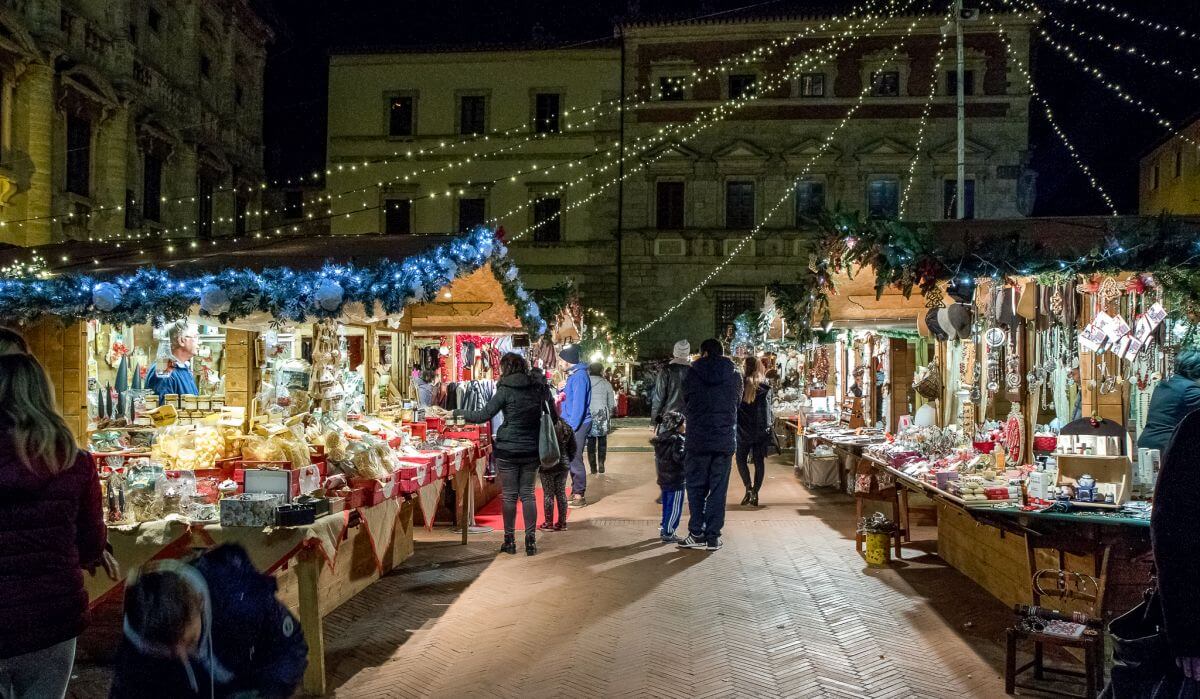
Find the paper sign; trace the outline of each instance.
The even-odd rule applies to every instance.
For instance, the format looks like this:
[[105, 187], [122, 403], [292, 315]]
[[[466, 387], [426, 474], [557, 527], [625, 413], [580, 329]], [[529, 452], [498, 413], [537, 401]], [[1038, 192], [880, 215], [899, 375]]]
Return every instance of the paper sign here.
[[1154, 326], [1146, 314], [1138, 316], [1135, 320], [1133, 334], [1140, 342], [1145, 343], [1150, 337], [1154, 330]]
[[1118, 340], [1129, 332], [1129, 327], [1127, 322], [1120, 316], [1112, 316], [1104, 312], [1100, 312], [1094, 319], [1093, 324], [1101, 330], [1109, 340], [1114, 342]]
[[1161, 303], [1155, 302], [1147, 311], [1145, 315], [1150, 321], [1152, 329], [1158, 326], [1166, 318], [1167, 314]]
[[1127, 335], [1119, 342], [1115, 351], [1117, 355], [1128, 361], [1133, 362], [1144, 345], [1144, 342], [1133, 335]]
[[1095, 353], [1100, 353], [1108, 338], [1105, 332], [1094, 323], [1090, 323], [1079, 335], [1079, 341], [1080, 345], [1084, 350]]

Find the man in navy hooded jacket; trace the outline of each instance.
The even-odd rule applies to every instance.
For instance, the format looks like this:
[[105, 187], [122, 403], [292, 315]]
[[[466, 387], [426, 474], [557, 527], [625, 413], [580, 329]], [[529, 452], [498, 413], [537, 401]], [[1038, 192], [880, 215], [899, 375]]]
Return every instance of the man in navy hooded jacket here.
[[715, 339], [707, 339], [700, 345], [701, 358], [692, 364], [683, 383], [683, 398], [688, 437], [685, 446], [685, 477], [690, 513], [687, 537], [679, 543], [679, 548], [717, 550], [723, 545], [720, 536], [725, 517], [725, 503], [733, 456], [736, 450], [737, 407], [742, 387], [742, 380], [731, 360], [724, 356], [721, 343]]
[[587, 475], [583, 460], [586, 438], [591, 428], [592, 418], [590, 413], [591, 385], [587, 364], [581, 362], [579, 345], [568, 345], [559, 352], [559, 358], [568, 377], [564, 389], [564, 400], [560, 410], [562, 419], [571, 427], [575, 434], [576, 444], [576, 457], [570, 462], [571, 488], [572, 494], [571, 507], [583, 507], [586, 503], [585, 495]]

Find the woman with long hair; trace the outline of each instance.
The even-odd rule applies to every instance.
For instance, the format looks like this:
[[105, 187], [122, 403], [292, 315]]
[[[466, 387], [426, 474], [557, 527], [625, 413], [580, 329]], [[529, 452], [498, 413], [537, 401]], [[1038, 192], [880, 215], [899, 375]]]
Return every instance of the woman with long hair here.
[[83, 584], [83, 569], [103, 565], [115, 578], [115, 567], [105, 555], [106, 536], [97, 471], [88, 455], [81, 451], [54, 402], [52, 386], [42, 366], [31, 355], [19, 354], [0, 355], [0, 582], [0, 618], [6, 622], [0, 627], [0, 695], [8, 698], [64, 697], [74, 661], [76, 638], [85, 627], [88, 597]]
[[[750, 505], [757, 507], [759, 492], [765, 476], [765, 459], [770, 440], [772, 425], [770, 405], [770, 385], [766, 378], [765, 367], [759, 358], [750, 355], [744, 361], [743, 389], [737, 412], [737, 436], [736, 461], [739, 474], [746, 489], [746, 493], [741, 502], [742, 506]], [[753, 457], [755, 469], [753, 482], [749, 472], [748, 457]]]
[[603, 365], [599, 363], [591, 363], [588, 368], [591, 387], [590, 408], [592, 423], [586, 442], [587, 455], [591, 474], [605, 473], [605, 467], [607, 451], [607, 438], [610, 428], [610, 420], [615, 412], [616, 404], [616, 396], [612, 384], [605, 378]]
[[505, 538], [500, 552], [516, 554], [515, 532], [516, 502], [520, 499], [524, 516], [525, 546], [527, 555], [536, 555], [536, 530], [537, 510], [534, 497], [535, 482], [540, 469], [539, 450], [539, 431], [543, 405], [558, 419], [543, 375], [531, 370], [523, 356], [509, 352], [500, 359], [500, 378], [494, 395], [480, 411], [455, 410], [454, 415], [473, 423], [486, 423], [502, 412], [504, 420], [496, 434], [494, 449], [502, 491], [502, 505]]

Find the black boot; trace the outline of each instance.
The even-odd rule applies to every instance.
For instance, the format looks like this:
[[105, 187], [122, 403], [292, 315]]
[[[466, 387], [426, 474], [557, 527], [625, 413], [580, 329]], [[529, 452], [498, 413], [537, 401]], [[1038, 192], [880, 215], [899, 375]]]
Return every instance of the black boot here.
[[505, 534], [504, 542], [500, 550], [501, 553], [516, 554], [515, 534]]
[[749, 504], [753, 507], [758, 507], [759, 504], [758, 499], [758, 489], [754, 489], [748, 492], [749, 500]]
[[606, 464], [602, 463], [599, 466], [599, 473], [601, 474], [605, 473], [605, 465]]
[[740, 504], [742, 506], [746, 506], [752, 502], [753, 496], [753, 492], [751, 488], [747, 488], [746, 492]]
[[527, 533], [525, 539], [525, 549], [528, 556], [532, 556], [537, 554], [536, 538], [533, 533]]

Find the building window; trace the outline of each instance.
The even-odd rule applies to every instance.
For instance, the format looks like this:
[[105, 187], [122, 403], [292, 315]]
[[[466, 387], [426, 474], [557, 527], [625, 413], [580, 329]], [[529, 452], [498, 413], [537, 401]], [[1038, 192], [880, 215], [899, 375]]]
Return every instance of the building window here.
[[557, 133], [561, 132], [560, 119], [560, 109], [561, 95], [554, 93], [540, 93], [535, 96], [535, 133]]
[[235, 105], [239, 107], [243, 106], [244, 98], [244, 91], [242, 86], [239, 84], [234, 86], [234, 99]]
[[680, 181], [661, 181], [657, 183], [656, 198], [657, 202], [656, 211], [656, 229], [663, 230], [679, 229], [684, 228], [685, 183]]
[[162, 16], [155, 8], [151, 7], [147, 11], [147, 25], [152, 31], [156, 32], [160, 31]]
[[135, 229], [141, 227], [141, 221], [138, 215], [136, 196], [132, 189], [127, 189], [125, 193], [125, 199], [124, 224], [126, 229]]
[[1177, 149], [1174, 154], [1174, 177], [1177, 178], [1181, 177], [1183, 173], [1183, 154], [1181, 149]]
[[[964, 94], [969, 96], [974, 94], [975, 90], [975, 74], [974, 70], [964, 70]], [[956, 95], [958, 87], [957, 80], [957, 71], [952, 70], [946, 72], [946, 91], [947, 95]]]
[[247, 198], [243, 196], [237, 196], [235, 199], [235, 234], [239, 236], [245, 235], [248, 228], [249, 202]]
[[[949, 178], [944, 180], [943, 195], [943, 211], [945, 219], [957, 219], [957, 201], [956, 197], [957, 183], [957, 178]], [[964, 203], [964, 218], [969, 219], [975, 218], [974, 206], [975, 192], [975, 179], [967, 178], [964, 183], [965, 196]]]
[[1151, 180], [1151, 189], [1158, 189], [1160, 180], [1160, 169], [1157, 163], [1152, 167]]
[[460, 198], [458, 202], [458, 232], [463, 233], [468, 232], [484, 224], [485, 220], [486, 202], [484, 198]]
[[878, 71], [871, 74], [871, 94], [874, 96], [885, 96], [890, 97], [899, 96], [900, 92], [900, 75], [898, 71]]
[[207, 54], [200, 54], [200, 72], [203, 77], [207, 78], [211, 77], [211, 60]]
[[803, 97], [825, 97], [825, 73], [804, 73], [800, 79], [800, 95]]
[[535, 242], [561, 242], [561, 199], [557, 197], [542, 197], [534, 201], [534, 209]]
[[385, 200], [385, 220], [384, 233], [391, 235], [403, 235], [412, 233], [412, 223], [411, 219], [412, 207], [412, 199], [402, 198]]
[[486, 97], [481, 95], [468, 95], [460, 97], [460, 126], [459, 133], [463, 135], [483, 134], [486, 130]]
[[132, 22], [128, 24], [128, 37], [131, 42], [132, 43], [136, 44], [138, 39], [138, 29], [137, 25]]
[[68, 115], [66, 120], [67, 124], [66, 145], [66, 191], [85, 197], [90, 196], [90, 159], [92, 143], [92, 125], [90, 120], [82, 116]]
[[899, 199], [899, 180], [894, 177], [877, 177], [869, 180], [867, 191], [868, 216], [872, 218], [894, 218], [898, 215]]
[[753, 181], [740, 180], [726, 182], [726, 199], [725, 223], [727, 229], [747, 229], [754, 226], [754, 212], [755, 186]]
[[162, 159], [157, 155], [147, 152], [144, 156], [143, 169], [143, 198], [142, 207], [143, 215], [146, 220], [157, 222], [161, 220], [161, 203]]
[[660, 99], [664, 101], [681, 101], [685, 99], [684, 76], [668, 76], [659, 78], [659, 87]]
[[735, 75], [730, 75], [728, 79], [729, 93], [729, 100], [739, 99], [745, 96], [751, 96], [755, 94], [756, 88], [756, 75], [752, 74], [739, 74]]
[[756, 293], [752, 291], [718, 291], [715, 295], [715, 317], [714, 328], [716, 337], [726, 340], [730, 339], [733, 333], [735, 320], [743, 313], [757, 311], [760, 305]]
[[202, 174], [198, 176], [197, 197], [197, 235], [201, 238], [211, 238], [213, 234], [213, 196], [215, 188], [215, 182], [211, 176]]
[[389, 136], [396, 137], [405, 137], [414, 135], [414, 98], [410, 96], [397, 96], [390, 99], [389, 110]]
[[797, 223], [814, 220], [822, 214], [825, 208], [825, 183], [817, 180], [799, 180], [795, 186], [795, 210]]
[[303, 191], [299, 190], [290, 190], [285, 192], [284, 211], [284, 217], [287, 219], [299, 219], [303, 217]]

